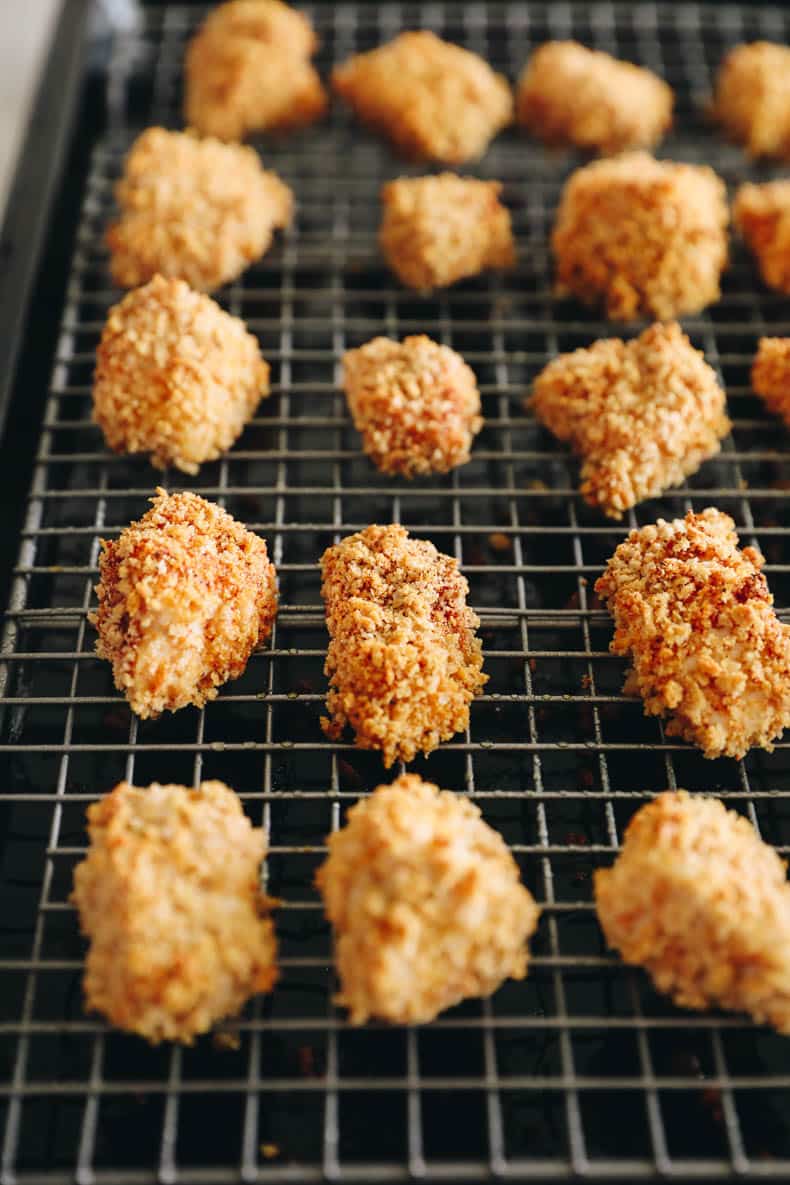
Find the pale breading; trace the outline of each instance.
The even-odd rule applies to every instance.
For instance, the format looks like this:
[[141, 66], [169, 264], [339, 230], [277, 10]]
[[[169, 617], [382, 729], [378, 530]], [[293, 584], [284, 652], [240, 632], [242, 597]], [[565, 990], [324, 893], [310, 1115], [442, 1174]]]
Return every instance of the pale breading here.
[[668, 84], [651, 71], [572, 41], [551, 41], [540, 46], [531, 56], [518, 82], [516, 93], [516, 119], [529, 131], [548, 144], [571, 145], [608, 154], [631, 148], [652, 148], [671, 127], [674, 96]]
[[396, 760], [409, 761], [420, 751], [427, 754], [469, 724], [469, 704], [483, 686], [481, 642], [474, 636], [479, 620], [466, 604], [467, 582], [458, 570], [457, 561], [439, 552], [429, 541], [413, 539], [401, 525], [371, 526], [327, 549], [321, 558], [322, 588], [330, 641], [324, 670], [331, 684], [326, 704], [330, 719], [321, 719], [326, 734], [336, 740], [348, 725], [354, 728], [358, 747], [381, 750], [385, 768]]
[[491, 139], [512, 119], [513, 102], [510, 87], [504, 76], [495, 73], [482, 58], [425, 30], [405, 32], [375, 50], [355, 55], [332, 71], [332, 86], [363, 122], [386, 135], [401, 153], [415, 159], [429, 159], [454, 164], [482, 157]]
[[276, 571], [268, 558], [266, 544], [219, 507], [194, 494], [185, 492], [171, 495], [158, 488], [151, 510], [124, 530], [116, 541], [103, 541], [99, 564], [98, 609], [91, 618], [98, 632], [96, 653], [112, 663], [115, 686], [125, 694], [135, 714], [145, 718], [192, 704], [199, 707], [216, 697], [219, 685], [242, 674], [252, 650], [269, 636], [277, 607]]
[[488, 269], [507, 269], [515, 264], [515, 251], [509, 210], [500, 202], [501, 183], [443, 173], [435, 176], [397, 179], [384, 185], [382, 191], [383, 216], [379, 233], [379, 244], [389, 266], [404, 285], [424, 291], [447, 286]]
[[329, 853], [316, 878], [335, 937], [335, 957], [342, 988], [337, 1000], [349, 1009], [352, 1025], [376, 1017], [400, 1024], [426, 1023], [465, 998], [491, 995], [507, 977], [522, 979], [527, 973], [528, 940], [537, 926], [539, 909], [520, 880], [519, 869], [500, 834], [483, 821], [479, 808], [470, 801], [407, 773], [390, 785], [382, 785], [350, 809], [345, 827], [328, 837]]
[[733, 206], [733, 219], [737, 228], [756, 258], [761, 276], [766, 285], [783, 293], [790, 294], [790, 180], [779, 180], [761, 184], [745, 183], [738, 188]]
[[714, 1007], [748, 1012], [756, 1022], [767, 1022], [783, 1033], [790, 1033], [790, 895], [784, 863], [744, 817], [726, 809], [719, 800], [680, 792], [665, 792], [639, 810], [627, 827], [623, 848], [612, 868], [595, 872], [596, 911], [609, 946], [619, 950], [625, 962], [645, 967], [658, 990], [667, 994], [681, 1007], [703, 1010]]
[[782, 417], [785, 423], [790, 427], [790, 338], [762, 337], [759, 342], [758, 349], [751, 371], [751, 380], [753, 389], [763, 400], [770, 411]]
[[725, 56], [718, 73], [711, 113], [720, 123], [728, 136], [741, 144], [752, 157], [790, 158], [790, 47], [763, 41], [739, 45]]
[[642, 151], [595, 162], [572, 173], [563, 190], [551, 239], [556, 265], [556, 285], [559, 296], [573, 295], [591, 305], [603, 304], [611, 320], [629, 320], [644, 315], [668, 320], [681, 314], [697, 312], [720, 298], [719, 277], [727, 261], [728, 212], [724, 182], [708, 167], [656, 160]]
[[210, 297], [192, 290], [185, 281], [155, 276], [147, 285], [134, 290], [109, 311], [97, 352], [93, 391], [93, 416], [110, 448], [121, 453], [150, 452], [152, 465], [162, 468], [172, 464], [186, 473], [195, 474], [203, 462], [216, 458], [229, 449], [253, 414], [261, 398], [269, 394], [269, 367], [261, 356], [258, 342], [241, 320], [226, 313]]
[[154, 127], [141, 133], [126, 156], [123, 175], [115, 190], [121, 217], [107, 232], [112, 278], [120, 287], [135, 287], [148, 281], [156, 274], [185, 279], [193, 288], [210, 291], [234, 279], [268, 250], [275, 229], [289, 225], [293, 210], [293, 194], [275, 173], [264, 171], [257, 154], [252, 148]]
[[402, 343], [380, 336], [360, 347], [346, 352], [343, 358], [344, 389], [356, 429], [362, 434], [364, 450], [382, 472], [409, 477], [447, 471], [468, 461], [473, 440], [483, 425], [480, 400], [475, 375], [458, 353], [421, 335], [408, 337]]
[[762, 569], [764, 559], [754, 547], [740, 548], [732, 519], [714, 508], [670, 522], [660, 519], [656, 523], [631, 532], [615, 552], [594, 589], [611, 611], [616, 625], [611, 652], [629, 656], [632, 663], [623, 692], [642, 696], [646, 714], [667, 716], [666, 736], [680, 736], [700, 747], [706, 757], [743, 757], [753, 745], [768, 749], [790, 722], [790, 627], [778, 621]]
[[324, 113], [328, 101], [319, 77], [309, 59], [318, 43], [308, 17], [278, 0], [231, 0], [210, 12], [203, 25], [188, 46], [185, 65], [185, 121], [202, 133], [226, 140], [240, 140], [251, 133], [268, 130], [281, 131], [312, 122]]
[[677, 323], [656, 323], [634, 340], [606, 339], [552, 360], [536, 378], [530, 403], [538, 419], [582, 456], [581, 492], [586, 501], [614, 518], [644, 499], [654, 497], [698, 470], [703, 461], [719, 452], [721, 439], [730, 431], [725, 395], [702, 352], [695, 350]]
[[83, 934], [90, 940], [83, 984], [86, 1009], [100, 1011], [114, 1026], [141, 1035], [154, 1044], [168, 1039], [189, 1044], [221, 1018], [236, 1014], [252, 994], [270, 991], [277, 978], [275, 936], [267, 899], [261, 894], [259, 869], [267, 848], [263, 831], [252, 827], [235, 792], [219, 781], [207, 781], [197, 789], [154, 783], [142, 789], [123, 782], [87, 810], [90, 843], [87, 855], [75, 869], [73, 898]]

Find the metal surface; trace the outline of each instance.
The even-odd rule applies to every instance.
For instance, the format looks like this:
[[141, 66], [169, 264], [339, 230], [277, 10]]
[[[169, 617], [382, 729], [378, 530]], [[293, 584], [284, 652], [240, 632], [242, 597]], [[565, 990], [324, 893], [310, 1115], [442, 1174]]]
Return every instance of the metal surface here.
[[[234, 450], [190, 483], [267, 537], [280, 572], [282, 608], [272, 641], [209, 708], [139, 723], [113, 689], [107, 665], [95, 659], [89, 623], [99, 542], [142, 513], [158, 478], [143, 459], [108, 457], [90, 420], [91, 360], [113, 292], [101, 239], [123, 153], [138, 129], [154, 121], [179, 126], [181, 54], [199, 11], [170, 5], [148, 14], [143, 30], [115, 43], [108, 77], [115, 124], [95, 150], [4, 637], [3, 733], [8, 758], [0, 809], [4, 843], [0, 1020], [4, 1122], [0, 1180], [107, 1182], [349, 1181], [691, 1177], [787, 1179], [790, 1169], [790, 1043], [735, 1016], [681, 1014], [603, 948], [590, 897], [592, 869], [611, 862], [628, 818], [651, 793], [677, 785], [716, 793], [750, 817], [767, 841], [790, 851], [790, 745], [714, 763], [674, 741], [620, 693], [624, 664], [607, 653], [611, 624], [592, 598], [591, 584], [627, 527], [713, 503], [734, 514], [744, 541], [761, 546], [778, 606], [790, 606], [790, 472], [786, 434], [749, 392], [748, 367], [761, 332], [790, 333], [789, 303], [763, 290], [739, 246], [719, 305], [684, 324], [726, 382], [735, 429], [721, 456], [672, 496], [639, 506], [622, 525], [606, 523], [579, 500], [574, 463], [521, 407], [530, 379], [550, 356], [614, 330], [576, 306], [553, 301], [547, 239], [560, 183], [573, 162], [548, 155], [512, 130], [498, 139], [475, 173], [503, 179], [520, 251], [514, 274], [476, 279], [428, 300], [400, 290], [382, 267], [375, 243], [380, 182], [407, 169], [338, 110], [329, 124], [261, 150], [294, 187], [300, 204], [296, 226], [220, 300], [254, 328], [274, 369], [275, 390]], [[413, 766], [437, 783], [470, 794], [508, 841], [544, 911], [527, 982], [507, 985], [489, 1002], [469, 1002], [420, 1030], [350, 1028], [332, 1002], [329, 937], [312, 883], [326, 833], [360, 794], [386, 779], [378, 756], [325, 742], [320, 730], [325, 641], [316, 562], [325, 545], [370, 522], [395, 519], [460, 558], [481, 616], [489, 685], [472, 709], [470, 731]], [[272, 996], [254, 1001], [220, 1044], [204, 1038], [194, 1049], [150, 1048], [82, 1014], [80, 995], [82, 945], [68, 897], [73, 866], [84, 850], [83, 809], [124, 776], [139, 783], [221, 777], [238, 790], [251, 817], [270, 831], [269, 890], [284, 900], [278, 915], [283, 977]], [[732, 184], [756, 171], [705, 127], [697, 106], [726, 47], [757, 35], [788, 40], [790, 22], [779, 8], [527, 5], [423, 5], [420, 22], [481, 53], [514, 78], [534, 43], [570, 35], [659, 69], [678, 91], [678, 126], [661, 154], [713, 164]], [[447, 478], [407, 485], [381, 477], [362, 456], [336, 382], [342, 351], [379, 333], [424, 332], [461, 350], [480, 377], [486, 422], [469, 465]], [[418, 22], [412, 6], [317, 7], [322, 67]], [[158, 480], [174, 489], [184, 481], [171, 472]]]

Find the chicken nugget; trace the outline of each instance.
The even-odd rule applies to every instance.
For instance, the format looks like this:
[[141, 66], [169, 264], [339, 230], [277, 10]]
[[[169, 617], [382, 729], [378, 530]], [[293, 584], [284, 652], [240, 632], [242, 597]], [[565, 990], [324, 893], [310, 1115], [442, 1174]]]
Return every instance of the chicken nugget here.
[[185, 281], [157, 276], [146, 285], [134, 290], [109, 311], [97, 352], [93, 392], [93, 416], [110, 448], [121, 453], [151, 452], [151, 463], [160, 468], [172, 465], [187, 473], [196, 474], [202, 462], [217, 458], [232, 446], [260, 401], [269, 391], [269, 367], [261, 356], [258, 342], [241, 320], [225, 312], [206, 295], [193, 291]]
[[103, 541], [99, 565], [98, 610], [90, 617], [98, 632], [96, 653], [112, 663], [115, 686], [125, 694], [134, 712], [144, 719], [191, 704], [200, 707], [217, 695], [219, 685], [242, 674], [252, 650], [269, 636], [277, 608], [276, 571], [268, 558], [266, 544], [219, 507], [187, 491], [171, 495], [158, 488], [151, 510], [112, 541]]
[[328, 837], [329, 855], [315, 877], [335, 933], [335, 954], [342, 990], [336, 1001], [349, 1008], [351, 1024], [362, 1024], [371, 1016], [402, 1024], [425, 1023], [465, 998], [491, 995], [506, 978], [524, 979], [528, 960], [527, 941], [537, 926], [539, 911], [530, 893], [520, 882], [519, 868], [500, 834], [483, 821], [479, 808], [467, 799], [407, 773], [390, 785], [382, 785], [350, 809], [345, 827]]
[[309, 18], [277, 0], [230, 0], [212, 11], [188, 47], [185, 68], [185, 119], [201, 133], [225, 140], [240, 140], [251, 133], [268, 130], [280, 131], [308, 124], [323, 115], [328, 101], [320, 80], [309, 59], [318, 44]]
[[210, 291], [236, 278], [269, 248], [275, 228], [288, 226], [292, 218], [293, 194], [275, 173], [264, 171], [254, 149], [154, 127], [141, 133], [126, 156], [123, 176], [115, 190], [121, 218], [107, 230], [112, 280], [121, 287], [135, 287], [148, 281], [156, 274], [185, 279], [193, 288]]
[[454, 164], [482, 157], [490, 141], [512, 118], [512, 95], [506, 78], [494, 72], [480, 56], [443, 40], [428, 31], [410, 31], [371, 51], [355, 55], [332, 71], [332, 86], [363, 122], [386, 135], [401, 153], [415, 159], [429, 159]]
[[480, 621], [466, 604], [468, 585], [455, 560], [438, 552], [431, 542], [413, 539], [401, 525], [371, 526], [327, 549], [321, 558], [322, 584], [330, 642], [324, 671], [331, 683], [326, 705], [330, 717], [321, 720], [327, 736], [336, 740], [348, 724], [354, 728], [358, 747], [381, 750], [385, 768], [395, 760], [410, 761], [419, 750], [426, 754], [469, 724], [469, 704], [488, 679], [482, 672], [481, 644], [474, 632]]
[[745, 183], [738, 188], [733, 206], [733, 218], [735, 225], [756, 258], [761, 276], [766, 285], [782, 293], [790, 294], [790, 180], [780, 180], [761, 184]]
[[83, 984], [86, 1008], [103, 1013], [114, 1026], [141, 1035], [154, 1044], [168, 1039], [188, 1044], [222, 1018], [236, 1014], [252, 994], [270, 991], [277, 978], [275, 933], [268, 911], [271, 904], [260, 892], [259, 869], [267, 848], [263, 831], [252, 827], [235, 792], [219, 781], [207, 781], [197, 789], [154, 783], [142, 789], [123, 782], [87, 810], [90, 844], [86, 858], [75, 868], [73, 897], [83, 934], [90, 940]]
[[630, 656], [632, 664], [623, 689], [625, 693], [642, 695], [646, 715], [669, 716], [665, 735], [682, 737], [697, 745], [709, 759], [724, 756], [741, 758], [753, 745], [768, 749], [790, 721], [790, 627], [778, 621], [763, 573], [764, 557], [753, 547], [740, 549], [732, 518], [710, 507], [703, 512], [633, 530], [615, 552], [595, 586], [596, 593], [607, 603], [616, 623], [611, 652]]
[[759, 340], [758, 350], [754, 360], [751, 372], [751, 380], [753, 389], [763, 400], [769, 410], [782, 417], [786, 425], [790, 428], [790, 338], [780, 338], [764, 337]]
[[790, 47], [760, 41], [738, 46], [726, 55], [718, 72], [711, 113], [720, 123], [729, 137], [741, 144], [752, 157], [790, 158]]
[[716, 1007], [741, 1011], [790, 1034], [790, 893], [784, 863], [744, 817], [726, 809], [720, 800], [678, 792], [665, 792], [637, 812], [627, 827], [622, 851], [611, 868], [596, 870], [594, 885], [598, 917], [609, 946], [618, 950], [626, 962], [645, 967], [657, 988], [682, 1007], [700, 1010]]
[[572, 41], [551, 41], [540, 46], [532, 55], [519, 80], [516, 95], [516, 117], [518, 122], [547, 144], [571, 145], [608, 154], [631, 148], [651, 148], [660, 140], [671, 125], [674, 96], [669, 85], [651, 71]]
[[564, 186], [551, 239], [556, 265], [557, 295], [573, 295], [588, 305], [604, 304], [609, 319], [628, 320], [644, 315], [664, 319], [699, 311], [720, 297], [719, 278], [727, 259], [728, 213], [725, 184], [709, 167], [658, 161], [641, 151], [595, 162], [575, 171]]
[[343, 358], [344, 388], [356, 429], [362, 433], [365, 452], [382, 472], [412, 477], [436, 472], [443, 473], [468, 461], [473, 440], [482, 427], [480, 398], [474, 374], [457, 352], [422, 335], [408, 337], [401, 343], [379, 336], [361, 347], [347, 352]]
[[645, 498], [654, 497], [698, 470], [703, 461], [719, 452], [721, 439], [730, 431], [725, 395], [702, 352], [695, 350], [678, 324], [654, 324], [629, 343], [615, 338], [595, 342], [589, 347], [558, 356], [548, 364], [534, 382], [531, 405], [538, 419], [582, 456], [581, 493], [587, 502], [615, 518]]
[[383, 216], [379, 236], [381, 250], [391, 269], [404, 285], [424, 291], [447, 286], [488, 269], [506, 269], [516, 262], [509, 210], [500, 202], [501, 183], [443, 173], [436, 176], [398, 179], [382, 187]]

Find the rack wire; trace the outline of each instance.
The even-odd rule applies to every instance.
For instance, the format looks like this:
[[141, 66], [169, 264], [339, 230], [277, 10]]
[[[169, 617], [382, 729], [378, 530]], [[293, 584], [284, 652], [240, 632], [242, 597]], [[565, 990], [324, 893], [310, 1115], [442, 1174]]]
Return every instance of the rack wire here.
[[[383, 268], [375, 243], [380, 182], [412, 169], [336, 109], [329, 122], [285, 142], [261, 143], [264, 159], [295, 188], [297, 224], [219, 300], [254, 329], [274, 370], [274, 392], [233, 450], [189, 483], [267, 537], [280, 574], [282, 606], [272, 639], [214, 704], [151, 722], [137, 721], [114, 689], [88, 623], [99, 544], [144, 512], [157, 478], [144, 459], [109, 456], [89, 418], [93, 355], [113, 291], [102, 239], [123, 154], [137, 131], [153, 122], [179, 127], [182, 52], [202, 10], [172, 3], [148, 12], [140, 29], [115, 40], [107, 73], [112, 125], [94, 151], [3, 638], [0, 710], [7, 769], [0, 806], [4, 842], [0, 1024], [1, 1182], [172, 1183], [620, 1178], [786, 1179], [790, 1171], [790, 1043], [736, 1016], [681, 1014], [604, 949], [592, 905], [591, 871], [612, 861], [628, 818], [651, 794], [675, 785], [714, 793], [743, 812], [782, 853], [790, 851], [790, 746], [709, 763], [622, 696], [623, 662], [608, 653], [611, 625], [592, 595], [592, 583], [627, 528], [715, 503], [735, 516], [743, 541], [761, 546], [778, 606], [790, 606], [790, 472], [786, 437], [749, 391], [748, 366], [762, 332], [790, 333], [788, 301], [763, 289], [737, 246], [721, 303], [683, 324], [726, 382], [734, 427], [721, 456], [673, 494], [638, 506], [621, 525], [606, 523], [579, 499], [575, 464], [522, 407], [530, 379], [555, 354], [614, 331], [578, 306], [553, 300], [547, 240], [560, 185], [575, 161], [547, 154], [512, 130], [499, 138], [474, 172], [503, 180], [520, 252], [516, 272], [471, 280], [428, 300], [400, 289]], [[544, 911], [527, 982], [505, 985], [491, 1001], [469, 1001], [422, 1028], [350, 1027], [334, 1005], [329, 937], [312, 881], [327, 835], [358, 796], [387, 778], [378, 757], [322, 738], [324, 631], [317, 560], [324, 547], [372, 521], [399, 521], [460, 559], [480, 615], [489, 685], [472, 709], [469, 731], [413, 767], [441, 785], [470, 795], [507, 840]], [[190, 782], [218, 776], [237, 788], [252, 819], [269, 831], [268, 887], [278, 897], [282, 979], [276, 990], [192, 1049], [150, 1048], [83, 1014], [79, 989], [83, 948], [69, 898], [72, 869], [85, 850], [84, 807], [120, 780]], [[706, 127], [698, 110], [723, 52], [741, 39], [790, 39], [785, 11], [697, 5], [444, 4], [360, 6], [346, 3], [311, 10], [322, 39], [321, 67], [420, 24], [469, 47], [514, 79], [534, 44], [570, 36], [660, 70], [678, 93], [678, 128], [661, 155], [711, 163], [730, 183], [761, 174]], [[421, 331], [460, 350], [479, 375], [486, 422], [468, 465], [450, 476], [409, 484], [380, 477], [362, 455], [337, 384], [340, 355], [376, 334]], [[184, 478], [165, 473], [160, 483], [176, 489]]]

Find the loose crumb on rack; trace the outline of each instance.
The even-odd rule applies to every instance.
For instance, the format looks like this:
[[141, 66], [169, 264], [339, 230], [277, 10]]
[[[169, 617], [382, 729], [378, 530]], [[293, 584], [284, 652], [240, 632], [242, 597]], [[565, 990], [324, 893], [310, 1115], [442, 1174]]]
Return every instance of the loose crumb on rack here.
[[623, 849], [611, 868], [595, 871], [596, 909], [609, 946], [619, 950], [626, 962], [646, 968], [658, 990], [669, 995], [678, 1006], [701, 1010], [715, 1007], [747, 1012], [759, 1023], [769, 1023], [783, 1033], [790, 1033], [790, 892], [784, 863], [746, 819], [714, 799], [680, 791], [663, 793], [636, 813], [626, 830]]
[[778, 621], [762, 569], [765, 560], [754, 547], [739, 548], [733, 520], [714, 507], [670, 522], [660, 519], [656, 523], [631, 532], [612, 557], [594, 590], [608, 605], [616, 625], [611, 651], [632, 659], [623, 692], [642, 696], [646, 714], [667, 717], [666, 736], [681, 736], [699, 747], [707, 758], [744, 756], [753, 745], [771, 750], [773, 742], [790, 722], [790, 627]]
[[321, 558], [322, 584], [330, 641], [324, 670], [331, 684], [327, 700], [328, 718], [321, 719], [325, 733], [336, 740], [349, 725], [354, 729], [358, 747], [381, 750], [385, 768], [396, 760], [411, 761], [418, 752], [428, 753], [469, 724], [469, 704], [483, 686], [481, 644], [474, 632], [480, 621], [466, 604], [468, 586], [454, 559], [440, 553], [430, 542], [411, 538], [403, 527], [373, 525], [329, 548]]
[[737, 228], [756, 258], [762, 278], [766, 285], [783, 293], [790, 293], [790, 180], [779, 180], [762, 184], [745, 183], [738, 188], [733, 206], [733, 219]]
[[711, 113], [719, 122], [728, 136], [742, 145], [752, 157], [790, 158], [790, 47], [763, 41], [737, 46], [726, 55], [718, 72]]
[[790, 338], [764, 337], [759, 340], [758, 350], [752, 365], [751, 378], [753, 389], [763, 400], [770, 411], [778, 415], [790, 426]]
[[329, 855], [315, 877], [335, 934], [335, 956], [341, 984], [338, 1002], [348, 1008], [352, 1025], [377, 1017], [396, 1023], [425, 1023], [464, 998], [491, 995], [506, 977], [521, 979], [527, 974], [528, 940], [537, 926], [539, 911], [529, 891], [520, 882], [519, 869], [500, 834], [485, 823], [478, 807], [466, 798], [443, 790], [409, 773], [389, 785], [382, 785], [350, 809], [345, 827], [328, 837]]

